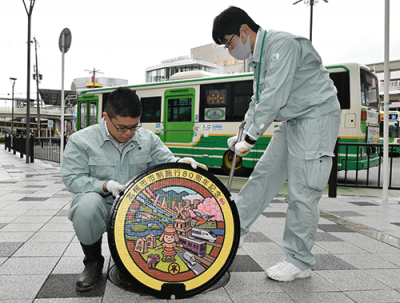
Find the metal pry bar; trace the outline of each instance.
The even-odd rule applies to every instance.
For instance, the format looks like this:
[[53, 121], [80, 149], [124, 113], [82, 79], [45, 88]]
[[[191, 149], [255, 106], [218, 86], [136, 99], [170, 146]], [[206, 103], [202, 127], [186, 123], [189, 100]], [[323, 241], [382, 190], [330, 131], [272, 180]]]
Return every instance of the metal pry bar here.
[[[228, 181], [227, 187], [228, 191], [230, 191], [233, 178], [237, 160], [237, 155], [236, 157], [235, 151], [233, 151], [233, 155], [232, 164]], [[242, 122], [239, 127], [238, 137], [238, 141], [236, 142], [241, 142], [243, 134], [244, 127], [246, 123], [247, 122], [243, 121]]]

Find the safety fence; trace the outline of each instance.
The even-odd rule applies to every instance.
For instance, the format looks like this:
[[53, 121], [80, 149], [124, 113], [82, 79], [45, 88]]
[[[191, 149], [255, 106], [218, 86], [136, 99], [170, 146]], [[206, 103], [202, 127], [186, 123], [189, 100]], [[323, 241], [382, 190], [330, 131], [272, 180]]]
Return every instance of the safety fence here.
[[[31, 136], [29, 142], [29, 162], [33, 163], [35, 158], [39, 159], [44, 160], [60, 163], [60, 148], [61, 142], [60, 138], [42, 137], [37, 137]], [[20, 158], [23, 158], [23, 155], [26, 155], [26, 138], [22, 136], [16, 136], [12, 138], [9, 136], [5, 136], [5, 149], [16, 154], [16, 152], [20, 152]], [[67, 139], [64, 137], [64, 149], [66, 144]]]
[[[35, 158], [60, 163], [60, 148], [61, 142], [60, 138], [34, 138], [34, 152]], [[66, 144], [66, 140], [64, 140], [64, 149]]]
[[[383, 188], [383, 144], [367, 143], [337, 143], [335, 149], [335, 156], [333, 160], [331, 175], [329, 181], [329, 197], [336, 197], [337, 193], [337, 187]], [[40, 138], [30, 137], [30, 161], [32, 164], [35, 158], [60, 163], [60, 138], [52, 138], [46, 137]], [[398, 151], [400, 150], [400, 144], [389, 144], [389, 176], [388, 189], [400, 190], [400, 159]], [[13, 143], [10, 136], [6, 136], [5, 141], [5, 148], [14, 153], [19, 152], [21, 159], [26, 153], [26, 138], [17, 136], [13, 138]], [[338, 158], [341, 162], [341, 169], [338, 171]], [[64, 149], [68, 141], [64, 138]], [[347, 164], [353, 162], [353, 166]]]
[[[378, 188], [383, 189], [383, 144], [373, 143], [337, 143], [335, 149], [335, 157], [333, 161], [331, 174], [329, 182], [329, 197], [336, 197], [336, 189], [338, 186], [343, 187]], [[400, 147], [400, 144], [389, 144], [389, 176], [388, 189], [400, 190], [400, 178], [394, 175], [398, 172], [400, 174], [400, 159], [398, 151]], [[341, 169], [338, 171], [338, 158], [341, 162]], [[350, 165], [347, 163], [357, 163]]]

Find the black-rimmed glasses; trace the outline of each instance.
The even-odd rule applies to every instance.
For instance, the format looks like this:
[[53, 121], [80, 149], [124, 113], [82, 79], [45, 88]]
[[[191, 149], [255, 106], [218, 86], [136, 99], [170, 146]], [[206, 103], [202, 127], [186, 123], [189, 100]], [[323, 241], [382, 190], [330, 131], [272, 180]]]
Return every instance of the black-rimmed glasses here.
[[111, 124], [112, 123], [118, 132], [125, 132], [129, 130], [131, 131], [135, 131], [139, 129], [140, 127], [141, 129], [142, 123], [140, 122], [134, 127], [129, 128], [125, 127], [118, 128], [114, 123], [110, 117]]
[[235, 35], [234, 33], [231, 38], [226, 42], [224, 48], [227, 50], [229, 50], [230, 46], [232, 40]]

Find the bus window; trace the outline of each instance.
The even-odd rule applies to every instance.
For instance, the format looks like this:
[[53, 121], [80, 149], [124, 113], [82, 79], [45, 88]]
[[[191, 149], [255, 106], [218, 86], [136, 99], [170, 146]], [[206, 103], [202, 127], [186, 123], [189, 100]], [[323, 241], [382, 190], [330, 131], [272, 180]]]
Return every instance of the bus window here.
[[361, 89], [361, 101], [362, 105], [370, 107], [377, 109], [379, 109], [379, 100], [378, 83], [376, 77], [374, 76], [370, 73], [362, 69], [361, 69], [360, 73]]
[[399, 126], [399, 122], [389, 122], [389, 138], [400, 138]]
[[199, 117], [201, 122], [205, 121], [214, 120], [230, 122], [231, 121], [242, 121], [247, 110], [253, 94], [252, 87], [253, 87], [251, 79], [250, 81], [231, 82], [202, 85], [200, 91], [200, 110]]
[[212, 120], [217, 121], [223, 121], [227, 120], [227, 109], [230, 103], [229, 101], [230, 97], [230, 83], [218, 83], [216, 84], [212, 84], [202, 85], [200, 89], [200, 108], [199, 117], [200, 121], [208, 121]]
[[345, 109], [350, 109], [350, 81], [349, 72], [338, 72], [334, 73], [330, 73], [330, 77], [334, 83], [334, 84], [337, 89], [337, 96], [342, 110]]
[[87, 114], [86, 110], [87, 108], [87, 103], [81, 103], [80, 106], [80, 114], [82, 118], [80, 120], [80, 129], [82, 129], [86, 127], [87, 125], [87, 118], [86, 120]]
[[93, 102], [90, 102], [90, 110], [89, 125], [93, 125], [98, 123], [97, 118], [97, 101]]
[[244, 120], [244, 114], [247, 112], [251, 98], [253, 94], [253, 86], [252, 81], [247, 81], [243, 82], [239, 82], [233, 85], [234, 89], [233, 103], [232, 116], [232, 121], [240, 121]]
[[142, 107], [142, 111], [141, 122], [160, 122], [161, 120], [161, 97], [143, 97], [145, 98], [141, 98]]
[[168, 121], [171, 122], [173, 121], [178, 122], [190, 122], [191, 120], [192, 105], [191, 107], [192, 100], [189, 98], [180, 98], [178, 99], [172, 99], [168, 100]]
[[102, 105], [103, 104], [102, 108], [102, 112], [105, 112], [106, 110], [106, 106], [108, 99], [111, 94], [112, 93], [104, 93], [102, 97], [103, 99]]
[[[399, 124], [400, 118], [399, 116], [400, 112], [398, 111], [390, 111], [388, 115], [388, 143], [391, 144], [397, 144], [397, 146], [393, 146], [389, 148], [389, 152], [395, 154], [400, 154], [400, 129]], [[384, 122], [385, 118], [383, 113], [381, 113], [380, 132], [379, 144], [380, 143], [384, 143]]]

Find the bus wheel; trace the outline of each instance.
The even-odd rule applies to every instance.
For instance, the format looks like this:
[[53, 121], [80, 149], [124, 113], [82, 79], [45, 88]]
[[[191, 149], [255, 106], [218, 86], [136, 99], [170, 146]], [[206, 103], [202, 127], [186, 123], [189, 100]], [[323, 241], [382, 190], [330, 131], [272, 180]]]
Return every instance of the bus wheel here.
[[[223, 159], [222, 170], [229, 175], [231, 170], [233, 157], [234, 156], [234, 152], [229, 149], [224, 153]], [[235, 170], [234, 175], [238, 176], [243, 174], [245, 170], [245, 169], [243, 166], [242, 159], [241, 157], [237, 157], [236, 162], [236, 166]]]

